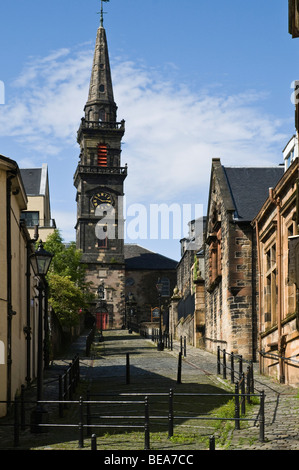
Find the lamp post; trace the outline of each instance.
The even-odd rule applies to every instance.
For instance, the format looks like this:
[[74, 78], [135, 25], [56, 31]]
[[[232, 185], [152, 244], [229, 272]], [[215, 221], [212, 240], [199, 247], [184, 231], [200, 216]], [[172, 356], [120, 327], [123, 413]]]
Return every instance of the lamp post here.
[[127, 305], [129, 306], [129, 311], [127, 312], [127, 308], [126, 310], [126, 314], [127, 313], [129, 313], [129, 319], [127, 319], [127, 325], [128, 331], [131, 335], [132, 331], [132, 318], [135, 312], [136, 301], [133, 293], [131, 291], [128, 295]]
[[[37, 285], [38, 293], [38, 346], [37, 369], [37, 405], [32, 414], [32, 423], [36, 425], [42, 422], [42, 417], [45, 412], [42, 405], [38, 402], [42, 400], [43, 390], [43, 290], [47, 293], [46, 284], [46, 280], [45, 278], [48, 272], [53, 256], [53, 255], [44, 249], [42, 241], [40, 241], [38, 248], [35, 253], [31, 255], [31, 262], [35, 274], [38, 278], [38, 287]], [[33, 426], [32, 431], [35, 432], [41, 432], [41, 428]], [[47, 302], [45, 302], [46, 306]]]
[[159, 338], [157, 346], [157, 350], [162, 351], [164, 350], [164, 343], [162, 337], [162, 328], [161, 309], [161, 297], [163, 286], [162, 282], [161, 281], [159, 277], [156, 287], [159, 295]]

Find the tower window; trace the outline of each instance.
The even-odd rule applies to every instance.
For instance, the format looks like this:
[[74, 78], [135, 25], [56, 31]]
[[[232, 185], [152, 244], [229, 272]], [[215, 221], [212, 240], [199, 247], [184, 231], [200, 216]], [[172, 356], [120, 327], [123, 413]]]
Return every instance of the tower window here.
[[102, 93], [106, 92], [105, 91], [105, 87], [102, 83], [99, 87], [99, 91]]
[[98, 166], [103, 167], [107, 167], [107, 145], [102, 144], [98, 144]]

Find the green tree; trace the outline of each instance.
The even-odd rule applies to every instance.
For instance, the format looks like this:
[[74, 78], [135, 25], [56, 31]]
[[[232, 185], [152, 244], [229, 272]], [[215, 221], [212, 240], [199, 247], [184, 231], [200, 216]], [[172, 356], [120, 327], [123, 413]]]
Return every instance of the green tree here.
[[86, 266], [81, 262], [82, 258], [82, 252], [76, 248], [75, 242], [71, 242], [65, 245], [58, 229], [54, 229], [56, 230], [49, 236], [44, 244], [45, 249], [54, 255], [50, 268], [50, 273], [55, 273], [64, 276], [69, 276], [72, 281], [78, 286], [83, 288], [87, 287], [85, 281], [85, 274]]
[[49, 303], [52, 307], [59, 320], [61, 325], [65, 327], [70, 328], [78, 324], [81, 312], [87, 307], [86, 298], [82, 290], [71, 280], [69, 276], [62, 276], [51, 272], [48, 279], [50, 292]]
[[80, 250], [77, 250], [74, 242], [67, 244], [64, 243], [59, 230], [56, 229], [47, 239], [44, 245], [45, 249], [54, 255], [50, 267], [47, 277], [49, 288], [49, 303], [52, 307], [62, 326], [70, 328], [78, 324], [82, 312], [88, 308], [89, 303], [92, 299], [92, 295], [90, 291], [89, 286], [85, 281], [85, 272], [86, 266], [81, 262], [82, 254]]

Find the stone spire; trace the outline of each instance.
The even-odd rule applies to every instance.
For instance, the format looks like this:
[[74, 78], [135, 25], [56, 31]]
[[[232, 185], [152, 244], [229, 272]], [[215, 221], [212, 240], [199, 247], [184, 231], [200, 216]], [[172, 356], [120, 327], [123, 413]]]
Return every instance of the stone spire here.
[[100, 27], [98, 28], [91, 76], [88, 99], [84, 109], [86, 121], [91, 121], [116, 122], [117, 107], [114, 101], [113, 89], [110, 66], [108, 47], [106, 33], [101, 21]]

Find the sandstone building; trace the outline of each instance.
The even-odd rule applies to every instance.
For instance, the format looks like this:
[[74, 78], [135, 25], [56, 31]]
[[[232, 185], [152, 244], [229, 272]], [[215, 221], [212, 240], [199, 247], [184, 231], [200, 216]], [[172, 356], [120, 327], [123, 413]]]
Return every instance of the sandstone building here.
[[185, 337], [188, 344], [198, 347], [204, 347], [203, 339], [205, 332], [205, 297], [204, 288], [205, 284], [204, 279], [205, 275], [204, 256], [204, 234], [206, 227], [206, 218], [203, 217], [189, 221], [189, 232], [188, 236], [180, 240], [181, 248], [181, 258], [177, 266], [176, 273], [176, 287], [172, 294], [169, 311], [169, 331], [175, 338]]
[[207, 215], [207, 229], [205, 253], [206, 322], [205, 329], [205, 344], [207, 350], [215, 352], [218, 346], [232, 352], [240, 354], [245, 358], [255, 360], [257, 355], [257, 320], [256, 299], [257, 295], [256, 282], [256, 247], [255, 232], [251, 224], [267, 197], [269, 186], [275, 186], [284, 173], [283, 167], [258, 168], [224, 167], [219, 159], [213, 159], [212, 164]]
[[157, 253], [152, 252], [137, 244], [125, 244], [125, 300], [126, 304], [124, 325], [128, 325], [128, 320], [133, 328], [143, 323], [142, 328], [145, 330], [146, 324], [153, 323], [153, 325], [158, 322], [158, 318], [152, 318], [152, 311], [159, 308], [159, 295], [156, 287], [158, 279], [162, 279], [167, 290], [162, 300], [162, 306], [164, 303], [164, 307], [162, 315], [164, 327], [168, 329], [168, 303], [176, 284], [176, 270], [177, 262]]
[[36, 232], [36, 227], [38, 230], [38, 236], [43, 242], [46, 241], [47, 237], [54, 232], [56, 225], [55, 221], [51, 216], [50, 194], [49, 189], [48, 164], [43, 164], [41, 168], [20, 169], [22, 179], [27, 197], [27, 207], [25, 211], [22, 211], [21, 218], [25, 222], [32, 240]]
[[258, 341], [260, 368], [263, 373], [273, 376], [282, 383], [286, 383], [298, 386], [299, 382], [299, 323], [298, 310], [299, 264], [298, 209], [299, 205], [298, 196], [299, 170], [298, 157], [294, 158], [297, 153], [298, 142], [296, 136], [291, 139], [284, 152], [285, 172], [277, 184], [269, 188], [268, 197], [253, 222], [257, 240], [258, 284], [259, 298], [258, 307], [258, 316], [259, 334]]
[[[36, 377], [38, 342], [37, 334], [38, 314], [34, 274], [30, 261], [30, 256], [35, 252], [31, 237], [25, 225], [21, 220], [21, 212], [27, 209], [27, 197], [19, 168], [16, 162], [4, 156], [0, 156], [0, 401], [7, 401], [8, 406], [20, 390], [21, 385], [30, 383], [32, 379]], [[0, 416], [6, 415], [7, 407], [5, 403], [0, 403]]]

